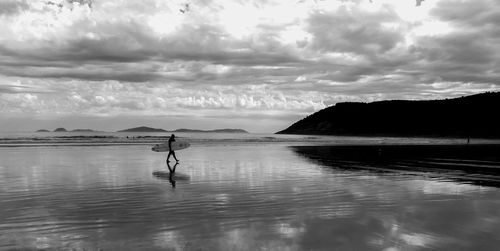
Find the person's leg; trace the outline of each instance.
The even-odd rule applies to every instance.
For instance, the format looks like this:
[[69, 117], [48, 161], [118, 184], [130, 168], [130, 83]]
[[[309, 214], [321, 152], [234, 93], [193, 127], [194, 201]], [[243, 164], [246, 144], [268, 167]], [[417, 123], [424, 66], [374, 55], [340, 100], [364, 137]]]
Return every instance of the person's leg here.
[[[172, 151], [169, 151], [167, 158], [167, 160], [165, 161], [169, 162], [169, 159], [172, 153]], [[174, 156], [175, 158], [175, 155]]]
[[179, 161], [176, 156], [175, 153], [176, 152], [172, 152], [174, 159], [178, 162]]

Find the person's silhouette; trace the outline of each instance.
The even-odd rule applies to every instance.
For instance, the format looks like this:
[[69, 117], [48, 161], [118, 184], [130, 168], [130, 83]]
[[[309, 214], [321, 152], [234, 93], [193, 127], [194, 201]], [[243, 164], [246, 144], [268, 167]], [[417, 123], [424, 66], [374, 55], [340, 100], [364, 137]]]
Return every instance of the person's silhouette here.
[[169, 151], [167, 158], [167, 163], [170, 162], [169, 159], [172, 154], [177, 163], [179, 161], [176, 156], [174, 151], [172, 149], [172, 142], [175, 142], [175, 136], [176, 135], [172, 134], [169, 139], [168, 141]]
[[171, 168], [169, 162], [167, 162], [167, 166], [168, 168], [170, 173], [169, 174], [169, 181], [174, 189], [176, 184], [175, 178], [175, 174], [176, 166], [179, 164], [177, 163], [175, 164], [173, 168]]

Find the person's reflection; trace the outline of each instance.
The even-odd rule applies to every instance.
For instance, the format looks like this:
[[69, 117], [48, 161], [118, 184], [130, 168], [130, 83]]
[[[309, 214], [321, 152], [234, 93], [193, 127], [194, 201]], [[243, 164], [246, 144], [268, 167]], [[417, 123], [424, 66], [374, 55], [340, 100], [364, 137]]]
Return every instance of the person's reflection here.
[[167, 166], [169, 170], [169, 181], [174, 189], [176, 184], [175, 177], [175, 173], [176, 167], [178, 164], [178, 162], [176, 162], [174, 166], [172, 167], [174, 168], [171, 167], [169, 162], [167, 162]]

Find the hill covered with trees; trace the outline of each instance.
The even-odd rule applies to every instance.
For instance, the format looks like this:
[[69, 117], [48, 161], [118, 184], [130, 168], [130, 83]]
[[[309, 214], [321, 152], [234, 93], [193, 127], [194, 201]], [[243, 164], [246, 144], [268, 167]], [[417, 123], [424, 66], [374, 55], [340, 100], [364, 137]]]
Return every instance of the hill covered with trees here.
[[425, 136], [448, 137], [471, 137], [500, 138], [500, 121], [499, 117], [500, 99], [500, 92], [489, 92], [480, 94], [451, 99], [437, 100], [422, 100], [416, 101], [400, 100], [380, 101], [368, 103], [354, 102], [346, 102], [337, 104], [319, 111], [295, 123], [286, 129], [276, 133], [285, 134], [337, 135], [366, 136]]

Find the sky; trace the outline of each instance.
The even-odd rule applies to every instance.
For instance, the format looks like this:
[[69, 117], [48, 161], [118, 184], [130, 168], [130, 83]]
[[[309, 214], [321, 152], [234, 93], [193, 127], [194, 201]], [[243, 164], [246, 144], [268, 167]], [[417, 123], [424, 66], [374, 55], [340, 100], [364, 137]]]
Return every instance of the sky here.
[[281, 130], [310, 114], [339, 102], [352, 101], [367, 102], [391, 99], [410, 99], [415, 100], [457, 97], [500, 89], [500, 6], [496, 0], [240, 0], [229, 1], [201, 0], [182, 1], [172, 0], [0, 0], [0, 132], [27, 131], [64, 127], [68, 129], [85, 128], [113, 131], [142, 125], [170, 130], [181, 128], [205, 129], [228, 128], [241, 128], [251, 132], [270, 133]]

